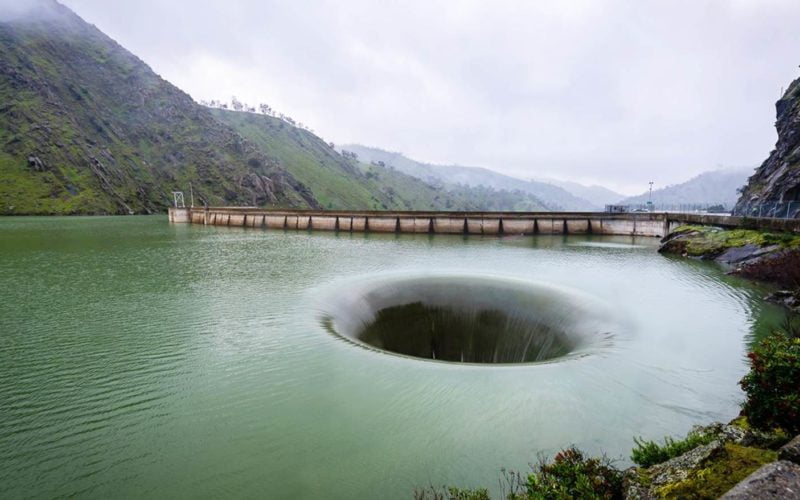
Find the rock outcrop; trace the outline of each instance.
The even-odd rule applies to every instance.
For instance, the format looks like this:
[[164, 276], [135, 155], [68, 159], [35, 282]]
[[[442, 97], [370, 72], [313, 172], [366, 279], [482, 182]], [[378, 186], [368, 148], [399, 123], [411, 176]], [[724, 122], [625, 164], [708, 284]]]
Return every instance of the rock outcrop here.
[[[774, 149], [766, 160], [749, 179], [734, 210], [734, 214], [750, 215], [748, 208], [756, 204], [767, 202], [777, 202], [784, 203], [796, 200], [800, 210], [800, 79], [793, 81], [780, 100], [776, 103], [778, 140]], [[787, 208], [782, 208], [780, 216], [784, 214]], [[790, 213], [799, 213], [793, 209]]]
[[658, 252], [705, 260], [713, 260], [726, 268], [729, 273], [752, 279], [770, 283], [784, 289], [769, 296], [768, 300], [784, 305], [791, 309], [797, 309], [800, 304], [800, 235], [787, 233], [770, 233], [743, 229], [729, 230], [708, 226], [684, 226], [678, 228], [663, 239]]
[[720, 498], [727, 500], [758, 500], [771, 498], [780, 499], [800, 499], [800, 466], [787, 461], [781, 460], [762, 466]]
[[785, 441], [785, 437], [779, 434], [764, 432], [741, 426], [734, 421], [730, 424], [715, 423], [694, 429], [692, 433], [714, 437], [709, 443], [697, 446], [683, 454], [662, 463], [645, 468], [630, 468], [625, 473], [624, 498], [634, 500], [647, 500], [659, 498], [715, 498], [723, 494], [754, 471], [778, 458], [777, 454], [772, 450]]

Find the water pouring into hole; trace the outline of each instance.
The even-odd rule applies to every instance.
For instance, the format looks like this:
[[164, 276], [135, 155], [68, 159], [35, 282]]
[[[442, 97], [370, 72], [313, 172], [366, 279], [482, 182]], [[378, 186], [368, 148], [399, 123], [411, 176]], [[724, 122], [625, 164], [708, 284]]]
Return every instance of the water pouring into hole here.
[[323, 323], [331, 333], [366, 347], [413, 358], [461, 363], [494, 364], [530, 363], [560, 360], [585, 355], [609, 346], [618, 328], [609, 308], [598, 300], [580, 293], [542, 284], [507, 278], [459, 275], [448, 276], [372, 279], [339, 289], [326, 302]]

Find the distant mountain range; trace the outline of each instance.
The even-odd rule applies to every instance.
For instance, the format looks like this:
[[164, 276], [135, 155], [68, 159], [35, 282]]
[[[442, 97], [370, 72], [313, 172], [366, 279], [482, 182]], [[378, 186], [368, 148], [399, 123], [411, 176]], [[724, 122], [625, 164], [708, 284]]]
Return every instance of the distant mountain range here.
[[452, 165], [437, 165], [420, 162], [409, 158], [400, 153], [387, 151], [377, 148], [354, 144], [348, 144], [340, 147], [344, 151], [356, 153], [361, 161], [386, 165], [430, 183], [452, 186], [458, 185], [475, 187], [482, 186], [500, 190], [519, 191], [533, 195], [553, 210], [580, 211], [596, 210], [603, 207], [577, 196], [565, 189], [549, 182], [530, 181], [509, 176], [481, 167], [471, 167]]
[[602, 208], [608, 204], [614, 204], [625, 196], [602, 186], [594, 185], [586, 186], [575, 182], [563, 181], [552, 179], [543, 178], [534, 180], [540, 183], [548, 183], [559, 187], [574, 195], [587, 201], [598, 208]]
[[[732, 209], [739, 196], [737, 190], [746, 184], [748, 178], [753, 172], [753, 168], [730, 168], [710, 171], [700, 174], [685, 182], [653, 190], [652, 195], [652, 200], [655, 206], [687, 205], [698, 204], [722, 205], [727, 209]], [[633, 205], [646, 204], [651, 196], [646, 192], [640, 195], [626, 198], [618, 201], [619, 204], [628, 204]]]

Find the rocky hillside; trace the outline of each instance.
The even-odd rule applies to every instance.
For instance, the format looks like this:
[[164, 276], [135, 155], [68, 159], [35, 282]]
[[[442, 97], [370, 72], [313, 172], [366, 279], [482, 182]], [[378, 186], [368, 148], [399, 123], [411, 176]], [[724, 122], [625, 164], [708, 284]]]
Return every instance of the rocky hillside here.
[[736, 206], [736, 212], [741, 214], [747, 204], [762, 202], [777, 202], [800, 201], [800, 79], [793, 81], [780, 100], [776, 103], [778, 140], [774, 149], [766, 160], [750, 178]]
[[68, 9], [52, 0], [38, 0], [26, 13], [0, 20], [0, 213], [148, 213], [165, 209], [173, 190], [187, 190], [191, 181], [196, 201], [219, 204], [294, 206], [298, 207], [319, 206], [308, 190], [284, 169], [176, 87], [156, 75], [146, 64]]
[[355, 144], [342, 146], [343, 150], [356, 153], [361, 160], [371, 162], [381, 162], [387, 166], [391, 166], [402, 172], [432, 183], [448, 186], [458, 186], [479, 187], [526, 193], [537, 199], [551, 210], [589, 211], [601, 208], [584, 199], [577, 197], [560, 187], [549, 183], [524, 180], [509, 176], [484, 168], [453, 165], [436, 165], [424, 163], [411, 159], [401, 154]]

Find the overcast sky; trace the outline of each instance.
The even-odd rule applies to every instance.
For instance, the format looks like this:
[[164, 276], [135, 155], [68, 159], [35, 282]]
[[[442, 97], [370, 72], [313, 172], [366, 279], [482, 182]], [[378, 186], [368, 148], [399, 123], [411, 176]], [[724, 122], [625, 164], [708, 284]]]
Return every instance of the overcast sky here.
[[63, 0], [68, 6], [147, 62], [155, 71], [199, 100], [228, 99], [234, 95], [251, 104], [264, 102], [306, 124], [327, 140], [342, 143], [355, 142], [401, 152], [417, 160], [487, 167], [524, 178], [547, 177], [601, 184], [630, 194], [644, 191], [651, 179], [660, 187], [721, 166], [758, 166], [776, 143], [774, 103], [783, 88], [800, 75], [800, 1], [675, 1], [506, 1], [406, 0], [402, 1], [342, 0], [182, 0]]

